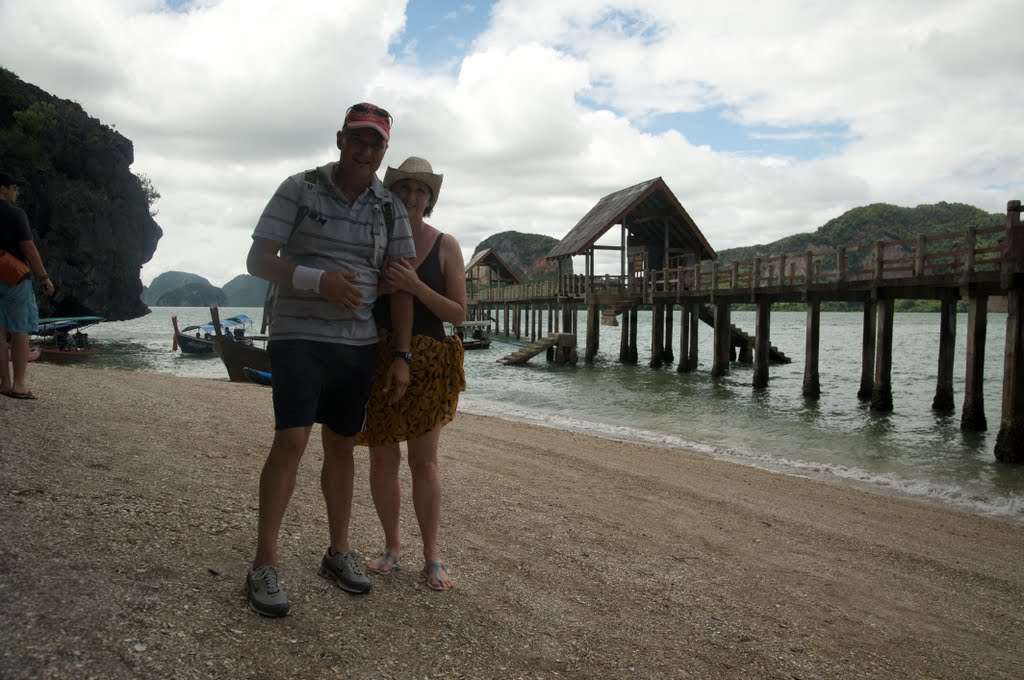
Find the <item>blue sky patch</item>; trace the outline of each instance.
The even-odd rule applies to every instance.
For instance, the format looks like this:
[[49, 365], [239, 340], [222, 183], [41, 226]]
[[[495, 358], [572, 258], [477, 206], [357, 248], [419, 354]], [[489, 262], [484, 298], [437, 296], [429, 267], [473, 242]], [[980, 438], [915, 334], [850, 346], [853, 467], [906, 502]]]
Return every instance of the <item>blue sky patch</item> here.
[[847, 124], [838, 123], [816, 124], [788, 127], [760, 125], [740, 125], [728, 115], [728, 109], [723, 106], [695, 112], [664, 114], [655, 116], [645, 121], [635, 121], [645, 133], [659, 134], [672, 128], [686, 137], [692, 144], [700, 146], [707, 145], [715, 151], [757, 156], [783, 156], [803, 161], [839, 154], [853, 139]]
[[469, 0], [410, 0], [406, 8], [406, 22], [404, 31], [391, 46], [391, 51], [399, 61], [414, 59], [419, 66], [457, 66], [473, 41], [489, 24], [493, 1]]

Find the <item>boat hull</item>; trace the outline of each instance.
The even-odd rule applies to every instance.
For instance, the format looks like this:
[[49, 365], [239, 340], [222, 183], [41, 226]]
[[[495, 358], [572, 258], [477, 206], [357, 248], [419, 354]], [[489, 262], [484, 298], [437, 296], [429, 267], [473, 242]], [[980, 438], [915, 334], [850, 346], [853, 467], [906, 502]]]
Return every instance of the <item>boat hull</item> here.
[[207, 355], [215, 353], [214, 341], [178, 333], [176, 337], [178, 347], [183, 354]]
[[270, 372], [270, 366], [269, 355], [265, 349], [248, 344], [236, 342], [229, 342], [220, 337], [213, 341], [215, 351], [222, 361], [227, 369], [229, 380], [235, 382], [252, 382], [244, 369], [248, 368], [268, 373]]

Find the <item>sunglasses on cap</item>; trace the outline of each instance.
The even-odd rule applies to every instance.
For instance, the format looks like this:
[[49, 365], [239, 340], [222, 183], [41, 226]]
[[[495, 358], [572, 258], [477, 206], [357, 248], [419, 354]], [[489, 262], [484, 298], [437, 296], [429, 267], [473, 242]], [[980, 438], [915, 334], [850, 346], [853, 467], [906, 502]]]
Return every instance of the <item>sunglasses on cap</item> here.
[[393, 120], [391, 114], [384, 109], [371, 104], [360, 103], [350, 107], [346, 112], [346, 118], [350, 113], [365, 114], [369, 114], [375, 117], [386, 119], [391, 123]]

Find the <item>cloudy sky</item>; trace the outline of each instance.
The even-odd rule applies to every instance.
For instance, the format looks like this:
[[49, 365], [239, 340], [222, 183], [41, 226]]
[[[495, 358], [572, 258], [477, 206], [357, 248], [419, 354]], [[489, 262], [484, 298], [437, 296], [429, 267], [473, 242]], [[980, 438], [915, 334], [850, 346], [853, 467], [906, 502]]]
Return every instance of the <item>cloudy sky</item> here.
[[242, 272], [256, 218], [283, 177], [336, 158], [335, 135], [347, 105], [366, 99], [390, 110], [396, 119], [385, 164], [397, 165], [408, 155], [426, 156], [446, 178], [432, 223], [458, 237], [467, 259], [482, 239], [506, 229], [562, 237], [604, 194], [662, 176], [716, 250], [764, 242], [813, 229], [850, 208], [879, 201], [909, 206], [946, 200], [1001, 213], [1009, 199], [1024, 199], [1024, 39], [1024, 3], [1019, 0], [718, 0], [709, 3], [684, 0], [509, 0], [485, 1], [404, 0], [0, 0], [0, 65], [53, 94], [73, 101], [135, 142], [134, 172], [147, 174], [163, 197], [156, 206], [164, 237], [141, 275], [145, 284], [167, 269], [196, 272], [221, 285]]

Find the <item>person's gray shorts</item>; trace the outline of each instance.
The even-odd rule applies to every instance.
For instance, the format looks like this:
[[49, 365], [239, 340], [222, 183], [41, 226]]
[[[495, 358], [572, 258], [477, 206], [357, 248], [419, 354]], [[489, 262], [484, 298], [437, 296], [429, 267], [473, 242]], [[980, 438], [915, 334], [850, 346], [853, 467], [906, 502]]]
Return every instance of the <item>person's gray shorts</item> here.
[[377, 345], [356, 346], [301, 340], [273, 340], [268, 343], [276, 430], [298, 427], [309, 427], [315, 422], [322, 423], [340, 436], [353, 436], [365, 428], [366, 406], [375, 366]]

